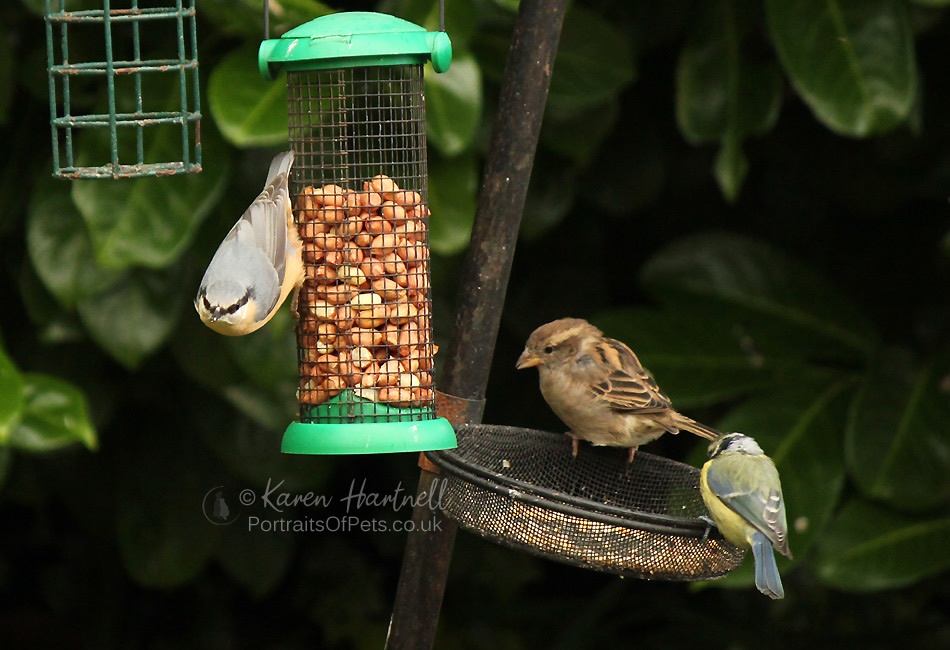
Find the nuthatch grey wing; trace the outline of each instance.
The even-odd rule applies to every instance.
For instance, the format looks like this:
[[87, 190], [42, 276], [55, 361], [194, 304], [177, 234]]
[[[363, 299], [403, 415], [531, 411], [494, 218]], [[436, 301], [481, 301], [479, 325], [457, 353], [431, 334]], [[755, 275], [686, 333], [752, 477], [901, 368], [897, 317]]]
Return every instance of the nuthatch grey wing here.
[[755, 563], [755, 583], [759, 591], [775, 599], [784, 597], [784, 591], [773, 553], [773, 548], [790, 558], [785, 507], [778, 472], [773, 462], [752, 438], [738, 433], [725, 434], [710, 445], [710, 458], [703, 466], [700, 478], [700, 489], [704, 501], [720, 531], [727, 540], [737, 546], [752, 549]]
[[294, 156], [292, 150], [276, 155], [272, 161], [264, 190], [247, 209], [224, 239], [214, 255], [201, 281], [194, 305], [204, 324], [222, 334], [236, 336], [254, 332], [268, 322], [290, 294], [302, 284], [304, 277], [301, 241], [293, 220], [288, 183]]

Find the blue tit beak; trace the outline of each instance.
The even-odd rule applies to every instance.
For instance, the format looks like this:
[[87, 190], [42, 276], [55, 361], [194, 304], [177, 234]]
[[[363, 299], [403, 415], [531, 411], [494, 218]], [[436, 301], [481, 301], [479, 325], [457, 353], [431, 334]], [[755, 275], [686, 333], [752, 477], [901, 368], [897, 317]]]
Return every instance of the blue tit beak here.
[[218, 306], [214, 306], [210, 311], [210, 321], [213, 323], [219, 320], [228, 313], [226, 310]]

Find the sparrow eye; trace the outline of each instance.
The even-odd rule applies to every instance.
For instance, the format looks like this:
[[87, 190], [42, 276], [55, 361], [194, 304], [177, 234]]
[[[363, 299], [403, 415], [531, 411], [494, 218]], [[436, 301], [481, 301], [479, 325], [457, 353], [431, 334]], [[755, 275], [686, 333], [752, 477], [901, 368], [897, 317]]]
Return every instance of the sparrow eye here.
[[546, 354], [550, 354], [554, 351], [554, 347], [549, 345], [550, 346], [545, 346], [542, 351]]

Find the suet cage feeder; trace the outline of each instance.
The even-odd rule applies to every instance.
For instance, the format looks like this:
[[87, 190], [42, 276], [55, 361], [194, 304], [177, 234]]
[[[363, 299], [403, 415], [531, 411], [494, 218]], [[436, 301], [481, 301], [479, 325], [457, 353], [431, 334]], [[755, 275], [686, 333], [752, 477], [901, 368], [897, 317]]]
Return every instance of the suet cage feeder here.
[[[194, 0], [102, 0], [102, 9], [66, 9], [86, 5], [70, 0], [45, 0], [45, 10], [49, 93], [54, 176], [70, 179], [164, 176], [201, 171], [199, 81]], [[107, 148], [81, 138], [103, 134]]]
[[427, 195], [427, 161], [422, 67], [430, 59], [436, 72], [449, 68], [452, 47], [445, 32], [433, 32], [392, 16], [362, 11], [325, 15], [262, 43], [259, 52], [260, 72], [270, 80], [283, 70], [287, 73], [289, 141], [296, 157], [291, 179], [295, 220], [302, 238], [306, 278], [297, 299], [297, 340], [300, 381], [298, 392], [299, 420], [287, 427], [281, 448], [285, 453], [314, 454], [380, 453], [454, 448], [456, 435], [448, 421], [435, 415]]
[[574, 566], [644, 579], [680, 581], [700, 581], [722, 576], [740, 564], [746, 552], [723, 539], [716, 528], [700, 517], [709, 516], [699, 490], [699, 469], [639, 450], [628, 465], [626, 452], [581, 444], [577, 458], [572, 457], [571, 444], [564, 435], [528, 429], [481, 424], [460, 426], [456, 450], [428, 452], [427, 457], [439, 468], [445, 483], [439, 499], [444, 512], [466, 529], [496, 543]]

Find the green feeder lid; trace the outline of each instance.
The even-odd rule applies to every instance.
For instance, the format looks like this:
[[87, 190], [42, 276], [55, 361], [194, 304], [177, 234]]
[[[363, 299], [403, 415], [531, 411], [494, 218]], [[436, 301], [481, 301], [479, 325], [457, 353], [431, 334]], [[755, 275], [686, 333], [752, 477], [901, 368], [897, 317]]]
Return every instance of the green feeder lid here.
[[[369, 454], [426, 451], [455, 448], [457, 444], [456, 435], [450, 423], [445, 418], [423, 419], [423, 410], [415, 408], [397, 408], [371, 403], [363, 409], [358, 401], [354, 406], [351, 397], [342, 394], [311, 411], [311, 415], [320, 417], [341, 418], [345, 415], [355, 418], [353, 422], [328, 423], [314, 423], [292, 422], [286, 430], [282, 441], [281, 452], [291, 454], [335, 455], [348, 454]], [[372, 413], [397, 421], [368, 421]]]
[[282, 71], [299, 71], [341, 68], [422, 64], [431, 59], [435, 72], [445, 72], [450, 66], [452, 49], [450, 40], [446, 32], [430, 32], [415, 24], [390, 15], [370, 12], [341, 12], [320, 17], [290, 30], [277, 39], [266, 40], [261, 43], [258, 56], [260, 72], [265, 79], [272, 80]]

